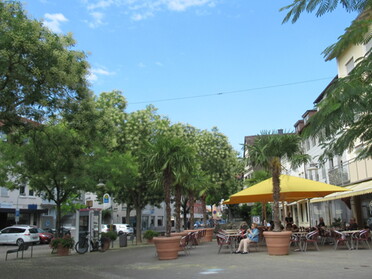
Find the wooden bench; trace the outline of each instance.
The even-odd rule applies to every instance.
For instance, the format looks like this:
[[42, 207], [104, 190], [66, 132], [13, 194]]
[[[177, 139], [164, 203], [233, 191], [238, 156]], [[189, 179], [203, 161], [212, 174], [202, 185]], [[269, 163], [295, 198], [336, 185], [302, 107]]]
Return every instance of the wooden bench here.
[[18, 260], [18, 254], [20, 251], [22, 255], [22, 259], [23, 259], [24, 253], [24, 251], [28, 250], [28, 249], [31, 245], [31, 259], [33, 255], [33, 244], [32, 242], [30, 243], [23, 243], [19, 245], [17, 249], [13, 249], [9, 250], [6, 251], [6, 262], [7, 260], [8, 254], [15, 253], [16, 253], [17, 256], [16, 257]]

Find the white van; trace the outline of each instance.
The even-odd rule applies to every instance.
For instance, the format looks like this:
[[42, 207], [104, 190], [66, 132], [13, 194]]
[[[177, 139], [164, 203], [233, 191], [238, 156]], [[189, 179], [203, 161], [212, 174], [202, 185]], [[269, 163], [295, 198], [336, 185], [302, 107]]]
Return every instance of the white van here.
[[116, 230], [119, 235], [124, 233], [129, 234], [133, 234], [133, 227], [132, 227], [128, 224], [113, 224], [116, 226]]

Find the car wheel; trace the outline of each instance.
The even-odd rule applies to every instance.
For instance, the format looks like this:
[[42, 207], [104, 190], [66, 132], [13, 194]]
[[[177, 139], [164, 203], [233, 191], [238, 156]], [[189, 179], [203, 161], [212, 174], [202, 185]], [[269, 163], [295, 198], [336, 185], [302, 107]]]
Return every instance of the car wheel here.
[[16, 244], [19, 246], [23, 244], [24, 242], [24, 240], [20, 238], [18, 240], [17, 238]]

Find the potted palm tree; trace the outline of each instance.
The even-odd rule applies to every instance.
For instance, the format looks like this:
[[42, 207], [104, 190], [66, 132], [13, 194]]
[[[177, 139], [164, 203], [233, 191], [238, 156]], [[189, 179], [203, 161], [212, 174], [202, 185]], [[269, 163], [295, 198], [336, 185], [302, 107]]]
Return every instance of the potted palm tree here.
[[[272, 232], [264, 232], [264, 235], [268, 249], [268, 253], [271, 255], [284, 255], [288, 254], [289, 244], [291, 232], [281, 231], [281, 224], [279, 218], [280, 186], [280, 177], [283, 167], [282, 162], [286, 161], [286, 162], [290, 163], [292, 168], [296, 168], [309, 161], [311, 156], [303, 153], [301, 145], [301, 138], [298, 134], [286, 133], [263, 132], [262, 134], [256, 137], [253, 144], [247, 147], [248, 151], [248, 163], [254, 167], [259, 167], [267, 169], [271, 174], [272, 178], [273, 196], [273, 214], [274, 228]], [[275, 244], [277, 240], [281, 244]]]
[[179, 247], [181, 236], [171, 236], [171, 195], [172, 187], [178, 183], [180, 178], [183, 178], [187, 173], [191, 173], [193, 166], [193, 160], [195, 157], [195, 150], [183, 140], [179, 137], [172, 135], [157, 134], [148, 145], [146, 152], [148, 155], [147, 166], [149, 171], [155, 174], [157, 179], [153, 182], [156, 186], [161, 185], [163, 188], [165, 205], [166, 207], [166, 226], [165, 237], [153, 237], [159, 259], [174, 259], [178, 257]]

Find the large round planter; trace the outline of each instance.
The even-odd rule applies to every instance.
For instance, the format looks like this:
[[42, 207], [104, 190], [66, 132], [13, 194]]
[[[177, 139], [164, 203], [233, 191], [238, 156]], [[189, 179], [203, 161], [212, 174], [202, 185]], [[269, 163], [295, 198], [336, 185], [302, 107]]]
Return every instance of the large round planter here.
[[203, 239], [206, 242], [211, 242], [213, 237], [214, 228], [205, 228], [206, 232], [206, 233]]
[[58, 245], [57, 250], [57, 255], [62, 256], [68, 256], [70, 251], [70, 249], [65, 247], [63, 247], [60, 245]]
[[155, 237], [153, 238], [157, 253], [159, 260], [169, 260], [178, 258], [178, 254], [179, 250], [181, 236], [173, 236], [169, 237]]
[[147, 243], [150, 244], [154, 244], [154, 241], [152, 237], [151, 239], [147, 239]]
[[111, 240], [109, 239], [103, 239], [102, 242], [103, 242], [102, 249], [104, 251], [108, 250], [110, 247]]
[[268, 252], [269, 255], [288, 255], [289, 251], [289, 245], [292, 232], [290, 231], [275, 232], [269, 231], [271, 232], [263, 232], [265, 239]]

